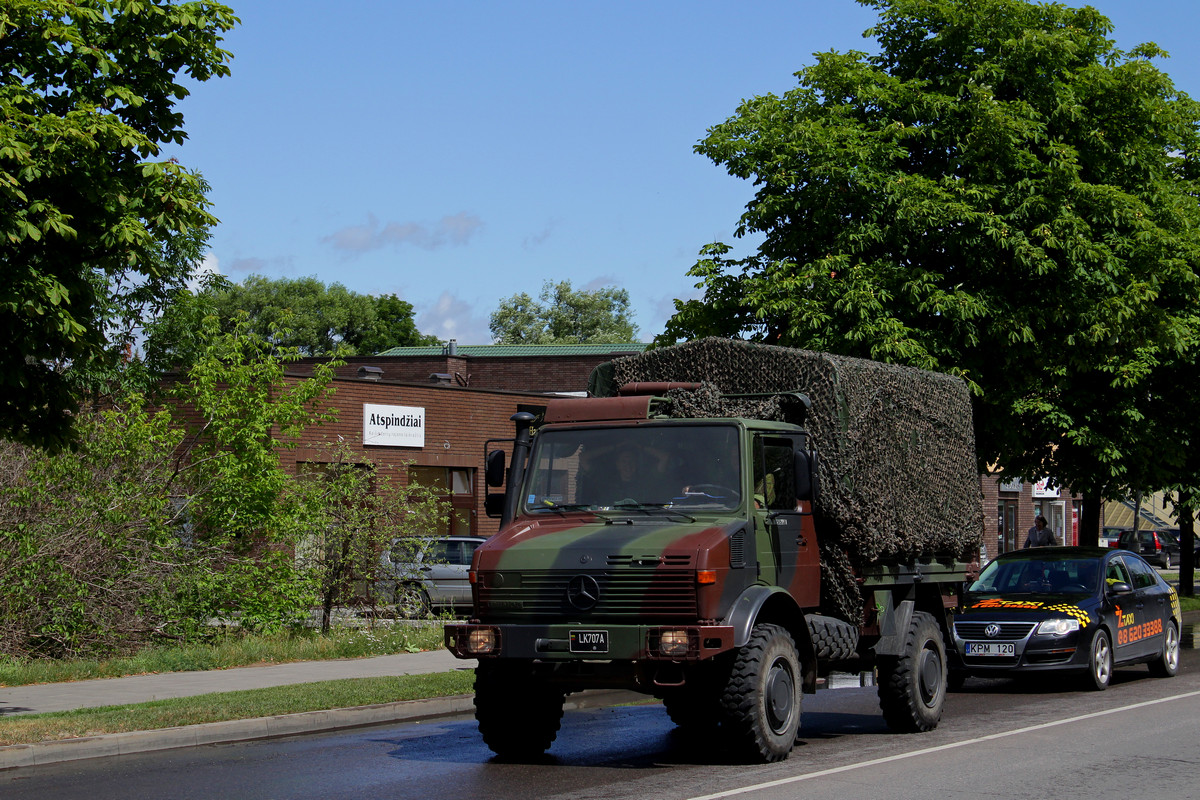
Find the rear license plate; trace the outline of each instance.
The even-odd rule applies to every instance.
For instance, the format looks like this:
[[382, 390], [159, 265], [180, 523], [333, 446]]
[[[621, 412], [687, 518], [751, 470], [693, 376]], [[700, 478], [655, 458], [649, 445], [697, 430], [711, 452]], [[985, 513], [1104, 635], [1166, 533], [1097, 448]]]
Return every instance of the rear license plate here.
[[965, 655], [972, 656], [1015, 656], [1015, 644], [1011, 643], [985, 642], [965, 642]]
[[571, 653], [607, 653], [609, 648], [608, 630], [571, 630], [569, 636], [569, 647]]

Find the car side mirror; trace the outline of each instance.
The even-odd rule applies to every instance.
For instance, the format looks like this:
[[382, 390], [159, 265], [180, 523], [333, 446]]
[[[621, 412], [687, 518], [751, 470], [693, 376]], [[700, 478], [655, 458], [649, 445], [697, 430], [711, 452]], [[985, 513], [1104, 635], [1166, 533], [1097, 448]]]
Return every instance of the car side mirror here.
[[1113, 594], [1129, 594], [1133, 592], [1133, 588], [1127, 583], [1122, 581], [1118, 581], [1108, 585], [1108, 591]]

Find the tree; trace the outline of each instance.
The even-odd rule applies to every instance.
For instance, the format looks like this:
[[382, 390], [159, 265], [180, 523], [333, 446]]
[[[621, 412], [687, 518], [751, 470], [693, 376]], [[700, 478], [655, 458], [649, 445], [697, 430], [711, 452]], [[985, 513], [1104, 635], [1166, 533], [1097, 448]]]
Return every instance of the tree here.
[[241, 284], [225, 283], [205, 291], [213, 307], [221, 320], [231, 320], [241, 313], [248, 314], [252, 331], [263, 337], [270, 336], [276, 345], [296, 348], [305, 356], [372, 354], [392, 347], [438, 343], [436, 337], [420, 335], [413, 320], [413, 306], [392, 294], [377, 297], [349, 291], [340, 283], [326, 285], [314, 277], [273, 279], [252, 274]]
[[540, 295], [540, 303], [525, 293], [517, 294], [502, 302], [490, 318], [489, 328], [496, 343], [505, 345], [530, 344], [626, 343], [636, 341], [638, 327], [631, 320], [628, 292], [624, 289], [604, 288], [593, 291], [573, 290], [570, 281], [563, 281], [556, 284], [546, 281]]
[[939, 370], [964, 377], [974, 394], [978, 460], [1024, 477], [1054, 476], [1093, 503], [1131, 488], [1159, 488], [1163, 474], [1137, 454], [1145, 439], [1149, 381], [1157, 369], [1185, 353], [1196, 339], [1200, 212], [1196, 202], [1200, 109], [1150, 62], [1166, 54], [1151, 43], [1121, 53], [1108, 37], [1112, 23], [1093, 9], [1010, 0], [858, 0], [881, 13], [874, 34], [879, 54], [824, 52], [798, 74], [798, 89], [745, 101], [732, 118], [712, 128], [695, 149], [758, 187], [736, 230], [765, 236], [755, 255], [735, 260], [722, 242], [707, 246], [692, 272], [706, 292], [703, 301], [680, 302], [660, 342], [706, 335], [739, 336]]
[[375, 354], [395, 347], [410, 346], [437, 345], [441, 343], [437, 335], [428, 335], [420, 333], [415, 324], [413, 306], [394, 294], [372, 296], [374, 301], [376, 322], [354, 345], [360, 355]]
[[9, 343], [0, 359], [0, 437], [57, 448], [71, 439], [72, 414], [78, 406], [77, 385], [60, 369], [65, 363], [85, 372], [115, 357], [108, 338], [110, 322], [137, 315], [138, 304], [162, 288], [180, 284], [192, 266], [173, 256], [214, 224], [202, 179], [172, 159], [154, 161], [164, 144], [184, 141], [183, 117], [172, 106], [189, 92], [179, 81], [180, 72], [199, 82], [228, 74], [230, 54], [219, 47], [223, 33], [238, 22], [228, 7], [216, 3], [148, 0], [8, 0], [0, 11], [0, 288], [0, 338]]

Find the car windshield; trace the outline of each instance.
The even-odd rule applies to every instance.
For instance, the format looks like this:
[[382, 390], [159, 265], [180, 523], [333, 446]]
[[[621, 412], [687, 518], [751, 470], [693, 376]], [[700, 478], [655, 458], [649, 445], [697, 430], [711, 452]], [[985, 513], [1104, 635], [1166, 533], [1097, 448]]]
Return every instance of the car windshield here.
[[1090, 594], [1097, 588], [1099, 561], [1094, 558], [1063, 557], [1027, 557], [1006, 559], [1000, 558], [990, 562], [977, 579], [969, 588], [970, 592], [996, 594], [1054, 593], [1071, 594]]
[[730, 510], [740, 506], [741, 473], [738, 429], [731, 425], [645, 425], [605, 428], [574, 428], [542, 431], [538, 434], [526, 483], [525, 510], [530, 513], [560, 512], [566, 510], [605, 510], [634, 509], [644, 512], [655, 509]]

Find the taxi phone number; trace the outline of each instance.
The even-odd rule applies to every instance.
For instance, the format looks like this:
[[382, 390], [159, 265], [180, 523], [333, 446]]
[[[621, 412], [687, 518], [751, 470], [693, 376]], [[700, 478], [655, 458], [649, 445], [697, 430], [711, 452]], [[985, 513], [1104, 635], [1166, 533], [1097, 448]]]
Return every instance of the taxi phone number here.
[[1136, 642], [1148, 637], [1163, 633], [1163, 624], [1161, 619], [1155, 619], [1146, 622], [1118, 629], [1117, 634], [1117, 644], [1122, 645]]

